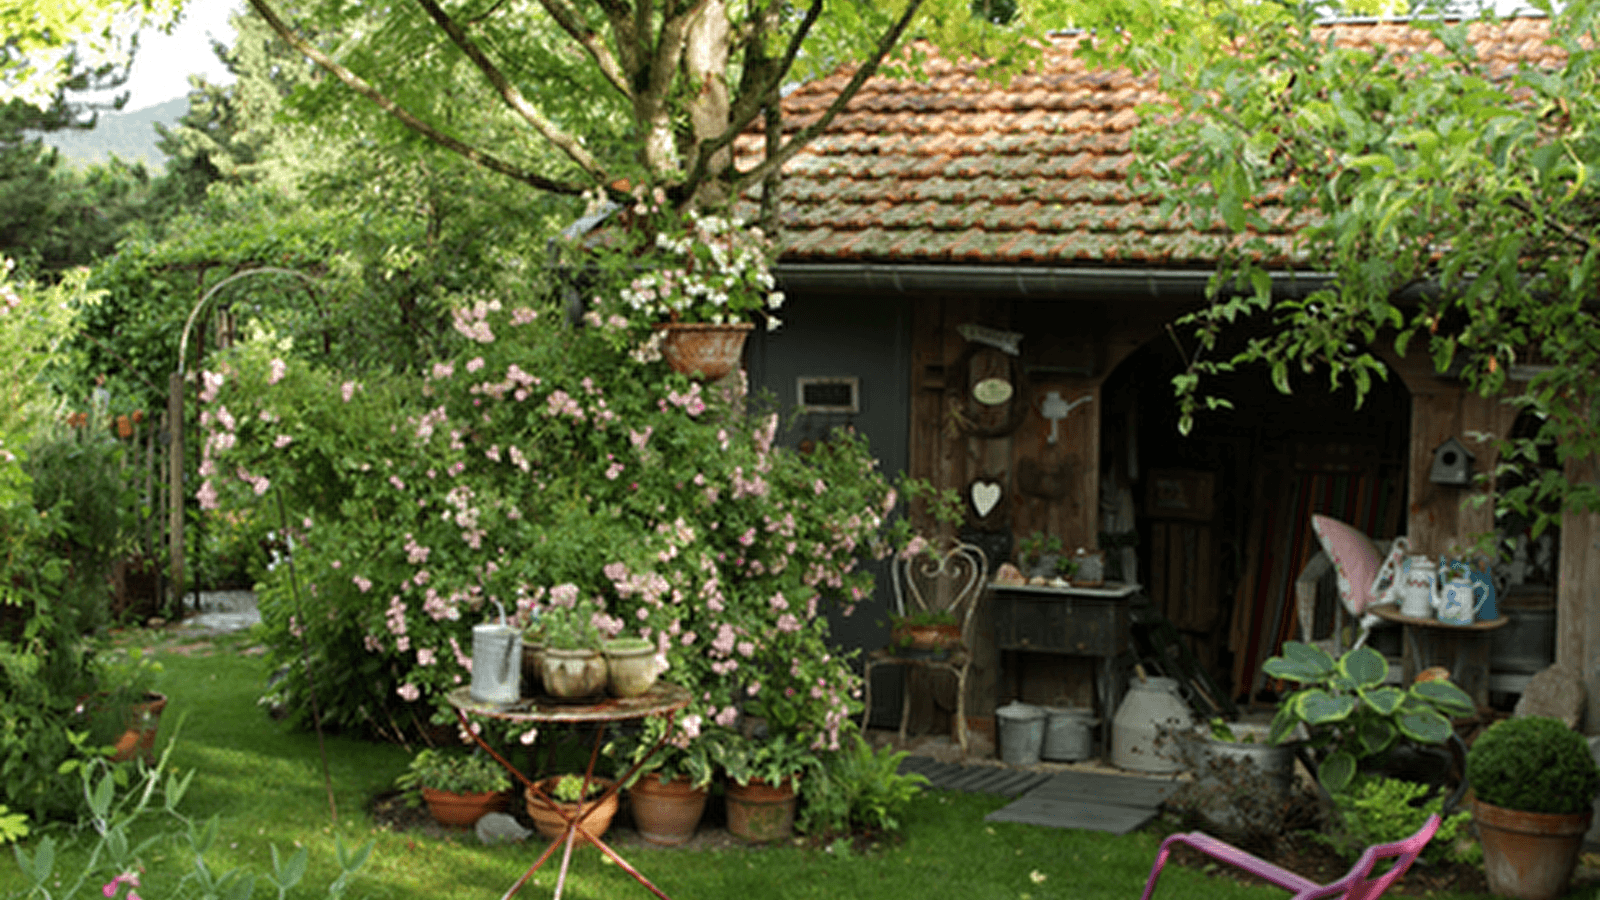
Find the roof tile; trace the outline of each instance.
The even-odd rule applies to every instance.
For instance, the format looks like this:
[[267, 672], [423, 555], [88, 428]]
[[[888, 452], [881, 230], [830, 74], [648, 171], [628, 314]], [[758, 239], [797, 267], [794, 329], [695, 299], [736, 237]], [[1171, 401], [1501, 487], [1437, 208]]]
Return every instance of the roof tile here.
[[[1005, 86], [979, 79], [977, 62], [929, 58], [926, 81], [900, 81], [875, 76], [819, 137], [786, 164], [780, 219], [785, 230], [783, 256], [790, 260], [1039, 264], [1127, 264], [1210, 267], [1221, 245], [1243, 241], [1214, 222], [1196, 226], [1181, 205], [1164, 213], [1157, 198], [1128, 183], [1131, 129], [1139, 122], [1139, 107], [1161, 100], [1154, 80], [1119, 71], [1093, 71], [1072, 54], [1078, 38], [1065, 35], [1047, 49], [1036, 72], [1019, 75]], [[1545, 44], [1546, 20], [1520, 17], [1493, 28], [1476, 22], [1468, 32], [1482, 55], [1505, 66], [1558, 62], [1561, 50]], [[1441, 49], [1424, 30], [1393, 21], [1338, 25], [1337, 44], [1402, 54]], [[794, 90], [783, 100], [787, 133], [817, 122], [851, 74], [845, 70]], [[1306, 213], [1293, 219], [1282, 199], [1286, 185], [1274, 185], [1259, 201], [1268, 244], [1288, 253], [1291, 233], [1306, 224]], [[764, 155], [764, 140], [757, 127], [736, 140], [733, 151], [741, 168], [756, 164]]]

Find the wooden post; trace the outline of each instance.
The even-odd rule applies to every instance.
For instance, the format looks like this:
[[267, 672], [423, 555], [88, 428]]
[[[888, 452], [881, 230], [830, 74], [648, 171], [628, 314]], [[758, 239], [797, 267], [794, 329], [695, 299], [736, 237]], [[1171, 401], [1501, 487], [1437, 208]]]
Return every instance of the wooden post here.
[[183, 425], [184, 381], [181, 373], [175, 372], [169, 376], [169, 392], [166, 427], [169, 438], [169, 465], [168, 504], [169, 526], [170, 574], [172, 596], [175, 604], [180, 608], [185, 587], [184, 574], [184, 474]]
[[[1584, 729], [1589, 734], [1600, 732], [1600, 603], [1589, 602], [1600, 593], [1600, 514], [1563, 512], [1561, 524], [1557, 611], [1556, 663], [1569, 665], [1579, 672], [1586, 688], [1587, 704]], [[1572, 482], [1593, 480], [1600, 475], [1600, 459], [1570, 460], [1565, 467], [1565, 475]]]

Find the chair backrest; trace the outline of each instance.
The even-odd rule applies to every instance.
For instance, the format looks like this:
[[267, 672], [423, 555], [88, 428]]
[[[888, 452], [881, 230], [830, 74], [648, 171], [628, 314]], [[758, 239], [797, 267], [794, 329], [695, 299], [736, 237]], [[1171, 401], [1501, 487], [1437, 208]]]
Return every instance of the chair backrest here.
[[968, 625], [988, 580], [988, 560], [980, 547], [967, 543], [958, 543], [943, 553], [927, 551], [915, 554], [905, 559], [895, 559], [891, 569], [897, 613], [902, 615], [925, 611], [948, 611], [956, 617], [964, 638], [968, 637]]
[[[1405, 873], [1434, 835], [1441, 823], [1438, 814], [1431, 814], [1416, 834], [1400, 841], [1368, 847], [1344, 877], [1320, 888], [1302, 891], [1294, 896], [1294, 900], [1316, 900], [1339, 897], [1349, 900], [1373, 900], [1382, 894], [1390, 884]], [[1390, 868], [1375, 878], [1368, 877], [1379, 861], [1393, 858], [1394, 862]]]

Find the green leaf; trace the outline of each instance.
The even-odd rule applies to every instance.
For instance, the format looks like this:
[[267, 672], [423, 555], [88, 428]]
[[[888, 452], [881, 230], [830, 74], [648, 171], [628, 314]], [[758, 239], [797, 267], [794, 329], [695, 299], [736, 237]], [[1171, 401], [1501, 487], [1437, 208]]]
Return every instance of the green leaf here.
[[1425, 708], [1408, 710], [1402, 713], [1397, 721], [1398, 728], [1405, 736], [1420, 743], [1431, 744], [1442, 744], [1451, 732], [1450, 722], [1430, 706]]
[[110, 808], [115, 796], [115, 783], [110, 772], [106, 772], [95, 786], [89, 799], [91, 812], [95, 818], [104, 820], [109, 816]]
[[1299, 704], [1300, 715], [1308, 724], [1315, 725], [1329, 724], [1347, 719], [1356, 706], [1356, 698], [1345, 695], [1332, 695], [1320, 689], [1312, 688], [1301, 693]]
[[1291, 734], [1300, 721], [1295, 712], [1295, 704], [1288, 702], [1280, 704], [1269, 727], [1268, 742], [1272, 744], [1280, 744]]
[[1370, 647], [1364, 646], [1346, 654], [1339, 662], [1340, 672], [1350, 679], [1357, 688], [1372, 687], [1383, 683], [1388, 671], [1388, 663], [1381, 653]]
[[1360, 695], [1364, 704], [1381, 715], [1388, 716], [1392, 714], [1400, 707], [1405, 695], [1399, 688], [1392, 686], [1383, 686], [1374, 690], [1362, 691]]
[[1344, 750], [1335, 750], [1318, 766], [1318, 779], [1330, 793], [1341, 793], [1348, 788], [1354, 777], [1356, 770], [1356, 759]]
[[1316, 646], [1292, 641], [1283, 645], [1282, 656], [1270, 658], [1264, 662], [1262, 668], [1265, 673], [1276, 678], [1305, 683], [1321, 681], [1335, 669], [1335, 661], [1327, 652]]
[[1382, 752], [1393, 742], [1397, 734], [1395, 726], [1388, 719], [1366, 719], [1361, 722], [1357, 730], [1357, 735], [1364, 756], [1374, 755]]
[[1475, 714], [1476, 707], [1471, 697], [1453, 683], [1447, 680], [1414, 683], [1410, 689], [1411, 693], [1429, 703], [1444, 715], [1454, 717], [1465, 717]]
[[286, 864], [280, 865], [279, 855], [276, 846], [272, 844], [271, 849], [274, 874], [273, 878], [281, 893], [290, 890], [300, 882], [305, 874], [308, 860], [307, 848], [301, 847], [289, 857]]
[[235, 870], [228, 873], [222, 880], [225, 894], [225, 900], [249, 900], [254, 891], [256, 879], [254, 875]]

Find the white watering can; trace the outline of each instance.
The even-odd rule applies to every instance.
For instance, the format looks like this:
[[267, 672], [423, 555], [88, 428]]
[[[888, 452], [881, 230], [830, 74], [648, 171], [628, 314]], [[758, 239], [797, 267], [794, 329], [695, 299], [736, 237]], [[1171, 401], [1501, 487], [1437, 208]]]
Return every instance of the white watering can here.
[[1434, 593], [1433, 603], [1440, 623], [1460, 626], [1471, 625], [1478, 617], [1485, 604], [1492, 602], [1492, 590], [1486, 580], [1473, 579], [1465, 566], [1452, 567], [1440, 571], [1449, 573], [1448, 577], [1441, 577]]
[[473, 642], [471, 696], [476, 701], [505, 705], [516, 704], [520, 699], [521, 653], [521, 632], [507, 623], [503, 606], [496, 599], [495, 604], [499, 611], [501, 621], [481, 623], [473, 627]]

